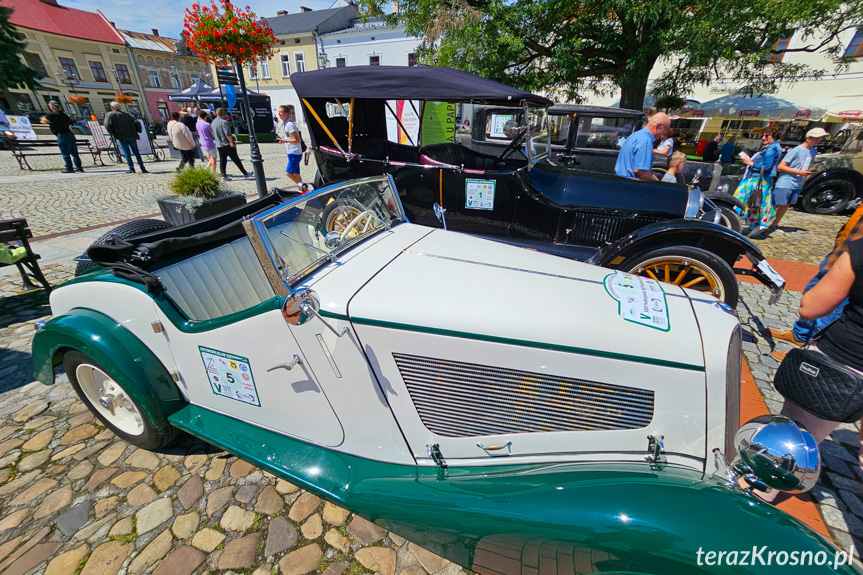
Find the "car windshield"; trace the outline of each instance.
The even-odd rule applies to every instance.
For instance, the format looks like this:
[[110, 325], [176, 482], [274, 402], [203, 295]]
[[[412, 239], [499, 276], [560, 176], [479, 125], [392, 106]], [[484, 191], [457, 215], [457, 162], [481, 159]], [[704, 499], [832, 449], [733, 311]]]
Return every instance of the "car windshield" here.
[[391, 179], [386, 176], [351, 181], [345, 184], [324, 189], [272, 210], [255, 218], [256, 226], [261, 233], [270, 256], [283, 282], [289, 287], [334, 257], [340, 252], [397, 223], [405, 221], [404, 213]]

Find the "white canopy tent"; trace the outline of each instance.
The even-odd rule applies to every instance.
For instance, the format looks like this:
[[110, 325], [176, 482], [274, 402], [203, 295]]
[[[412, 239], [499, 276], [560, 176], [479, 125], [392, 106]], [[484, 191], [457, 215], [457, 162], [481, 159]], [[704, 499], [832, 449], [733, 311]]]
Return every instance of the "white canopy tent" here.
[[821, 107], [825, 109], [824, 117], [824, 121], [829, 122], [834, 122], [863, 121], [863, 94], [854, 94], [856, 95], [836, 96], [826, 96], [818, 98], [812, 101], [812, 105]]
[[818, 119], [824, 114], [825, 109], [809, 105], [809, 106], [783, 98], [771, 95], [759, 95], [751, 96], [740, 94], [731, 94], [697, 105], [695, 109], [703, 111], [705, 117], [715, 117], [741, 119], [791, 119], [795, 118]]

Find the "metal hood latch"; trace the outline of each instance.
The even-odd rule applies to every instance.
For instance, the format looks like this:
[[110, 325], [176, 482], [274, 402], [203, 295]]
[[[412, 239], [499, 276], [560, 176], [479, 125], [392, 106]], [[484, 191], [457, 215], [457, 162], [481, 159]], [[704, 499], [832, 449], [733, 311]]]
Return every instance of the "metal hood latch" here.
[[652, 465], [663, 465], [667, 464], [667, 458], [663, 443], [664, 437], [663, 435], [647, 435], [648, 443], [648, 455], [645, 456], [645, 461]]

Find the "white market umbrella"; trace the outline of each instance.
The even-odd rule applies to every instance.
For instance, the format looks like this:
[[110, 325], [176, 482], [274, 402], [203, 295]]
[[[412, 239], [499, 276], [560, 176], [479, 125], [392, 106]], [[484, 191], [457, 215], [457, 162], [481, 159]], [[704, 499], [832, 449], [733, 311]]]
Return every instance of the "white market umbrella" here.
[[817, 108], [784, 98], [771, 95], [761, 95], [749, 96], [741, 94], [730, 94], [695, 106], [695, 109], [703, 111], [705, 117], [716, 117], [742, 119], [754, 119], [805, 118], [816, 119], [821, 117], [824, 112], [823, 108]]
[[818, 98], [812, 101], [812, 105], [821, 107], [825, 109], [823, 121], [832, 122], [863, 121], [863, 95], [857, 95], [826, 97]]

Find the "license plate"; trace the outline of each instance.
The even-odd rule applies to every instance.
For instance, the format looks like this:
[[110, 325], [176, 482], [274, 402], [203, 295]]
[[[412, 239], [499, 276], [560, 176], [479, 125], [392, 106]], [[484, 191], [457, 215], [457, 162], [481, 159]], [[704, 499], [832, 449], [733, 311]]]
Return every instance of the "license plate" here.
[[762, 260], [757, 264], [757, 268], [768, 277], [768, 279], [774, 283], [778, 287], [782, 288], [786, 285], [786, 280], [777, 272], [773, 269], [771, 265], [766, 260]]

